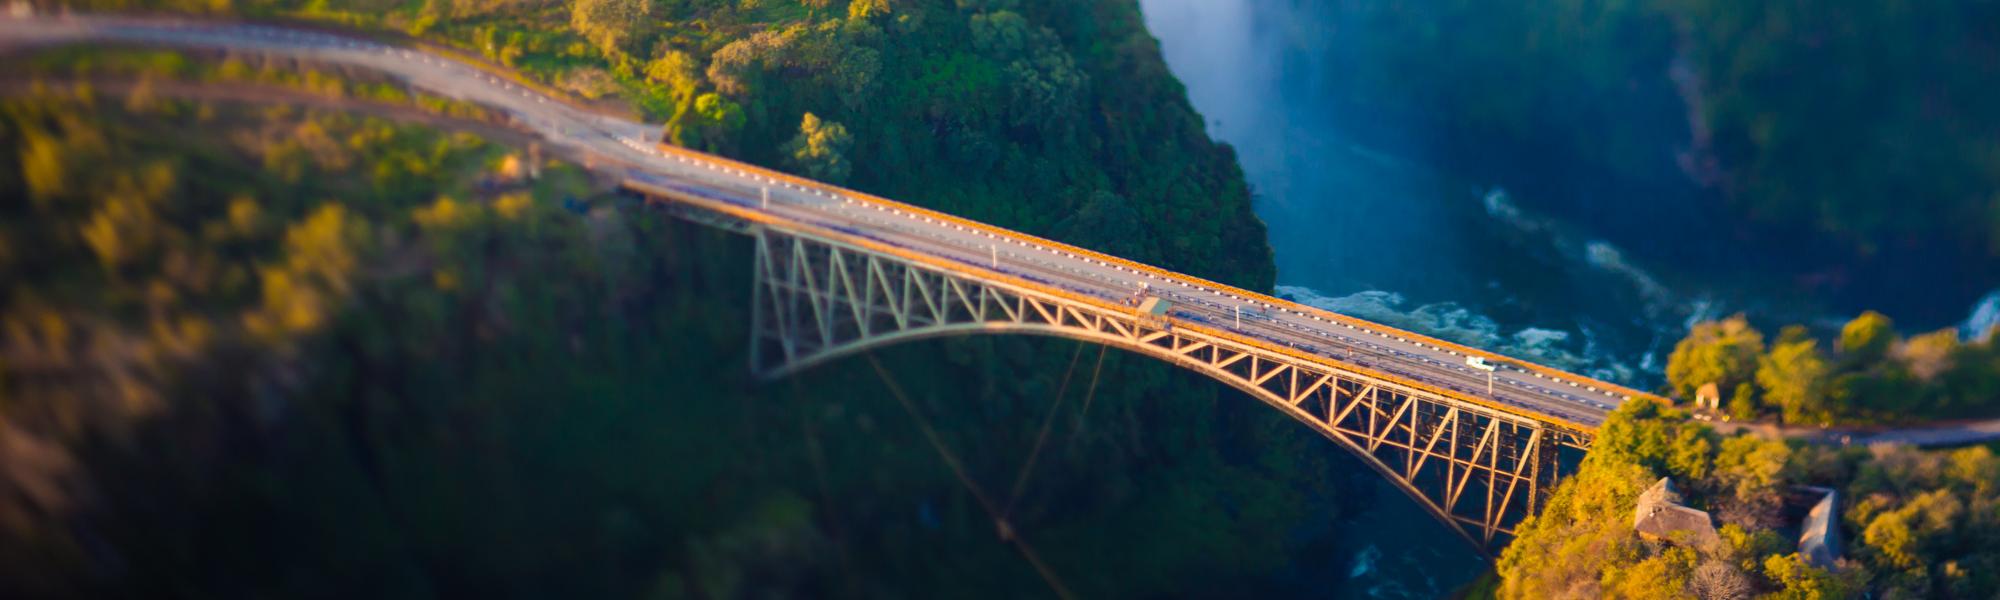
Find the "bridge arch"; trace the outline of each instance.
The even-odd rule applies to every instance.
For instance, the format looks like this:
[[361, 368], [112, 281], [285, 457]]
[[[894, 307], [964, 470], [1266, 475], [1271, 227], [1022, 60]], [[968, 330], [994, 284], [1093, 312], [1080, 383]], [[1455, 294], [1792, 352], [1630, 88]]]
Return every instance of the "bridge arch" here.
[[[1558, 447], [1582, 445], [1582, 433], [1385, 378], [1362, 367], [1344, 368], [1338, 364], [1144, 316], [1115, 302], [1066, 293], [1058, 288], [967, 276], [963, 269], [804, 233], [759, 226], [748, 230], [755, 243], [750, 368], [765, 378], [780, 378], [869, 350], [925, 339], [969, 335], [1035, 335], [1091, 342], [1153, 358], [1208, 376], [1255, 398], [1305, 424], [1361, 460], [1480, 551], [1488, 554], [1511, 537], [1513, 524], [1536, 511], [1556, 480]], [[1032, 284], [1037, 278], [1026, 272], [1015, 276]]]

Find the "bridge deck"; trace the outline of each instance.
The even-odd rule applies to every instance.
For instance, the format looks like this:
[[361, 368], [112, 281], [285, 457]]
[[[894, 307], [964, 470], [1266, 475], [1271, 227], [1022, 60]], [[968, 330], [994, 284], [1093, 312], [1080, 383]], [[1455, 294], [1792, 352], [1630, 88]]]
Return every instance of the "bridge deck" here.
[[[1378, 372], [1382, 378], [1465, 401], [1590, 432], [1619, 403], [1650, 394], [1520, 360], [1010, 230], [677, 147], [657, 145], [648, 149], [665, 159], [723, 175], [724, 181], [634, 173], [627, 188], [680, 202], [694, 201], [736, 218], [860, 244], [870, 244], [948, 269], [1007, 281], [1101, 305], [1121, 304], [1145, 286], [1148, 293], [1175, 301], [1174, 319], [1181, 325], [1318, 362]], [[1486, 374], [1464, 364], [1467, 357], [1478, 357], [1498, 366], [1489, 395]]]
[[1095, 342], [1144, 355], [1200, 373], [1236, 388], [1309, 426], [1359, 458], [1476, 547], [1486, 551], [1512, 534], [1512, 526], [1536, 510], [1560, 474], [1562, 448], [1588, 448], [1587, 426], [1544, 414], [1529, 414], [1486, 400], [1470, 390], [1410, 382], [1396, 364], [1378, 364], [1363, 356], [1331, 360], [1316, 350], [1204, 324], [1179, 311], [1164, 316], [1137, 310], [1124, 299], [1107, 299], [1096, 289], [1055, 281], [1047, 271], [1020, 272], [995, 261], [984, 266], [943, 257], [933, 249], [882, 240], [867, 231], [828, 227], [774, 216], [760, 205], [753, 207], [738, 195], [671, 181], [634, 180], [626, 185], [681, 217], [746, 233], [755, 241], [750, 360], [754, 372], [777, 378], [873, 348], [933, 337], [1004, 333], [1050, 335]]
[[[1515, 413], [1593, 428], [1618, 403], [1648, 394], [1558, 370], [1048, 240], [696, 152], [653, 144], [658, 128], [593, 112], [468, 64], [417, 50], [328, 34], [246, 24], [79, 18], [0, 20], [0, 34], [27, 43], [54, 43], [93, 39], [253, 50], [371, 68], [405, 79], [419, 88], [498, 109], [559, 148], [588, 155], [600, 170], [624, 171], [631, 180], [674, 186], [766, 215], [772, 222], [808, 226], [855, 239], [868, 238], [955, 265], [954, 269], [1020, 278], [1031, 283], [1104, 302], [1128, 298], [1142, 286], [1176, 304], [1174, 317], [1183, 324], [1315, 356], [1315, 360], [1395, 366], [1384, 377], [1442, 390], [1465, 401], [1491, 404]], [[1487, 393], [1488, 375], [1464, 364], [1467, 357], [1479, 357], [1500, 367], [1491, 374], [1492, 393]]]

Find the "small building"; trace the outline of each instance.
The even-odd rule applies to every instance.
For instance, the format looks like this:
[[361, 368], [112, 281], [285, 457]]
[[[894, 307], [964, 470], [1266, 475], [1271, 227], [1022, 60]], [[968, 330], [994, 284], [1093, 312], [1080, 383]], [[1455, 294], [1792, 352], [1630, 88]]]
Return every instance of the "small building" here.
[[1708, 382], [1699, 387], [1696, 392], [1695, 403], [1696, 408], [1719, 412], [1721, 411], [1721, 398], [1718, 386], [1715, 382]]
[[1633, 527], [1642, 538], [1688, 544], [1697, 547], [1705, 547], [1720, 543], [1720, 539], [1708, 512], [1689, 507], [1683, 504], [1684, 500], [1669, 478], [1663, 477], [1640, 495], [1636, 504]]
[[1837, 522], [1837, 491], [1829, 488], [1806, 486], [1798, 486], [1798, 491], [1818, 498], [1807, 511], [1800, 524], [1798, 551], [1807, 562], [1815, 566], [1832, 569], [1841, 555], [1840, 540]]

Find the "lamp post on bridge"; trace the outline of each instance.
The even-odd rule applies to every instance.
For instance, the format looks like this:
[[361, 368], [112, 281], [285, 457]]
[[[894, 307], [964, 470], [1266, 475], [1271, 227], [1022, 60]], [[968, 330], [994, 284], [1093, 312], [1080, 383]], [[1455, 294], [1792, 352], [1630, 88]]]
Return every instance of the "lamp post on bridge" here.
[[1465, 364], [1470, 367], [1487, 372], [1488, 377], [1487, 386], [1487, 393], [1489, 398], [1494, 398], [1494, 393], [1495, 373], [1497, 370], [1497, 366], [1487, 362], [1481, 357], [1467, 357]]

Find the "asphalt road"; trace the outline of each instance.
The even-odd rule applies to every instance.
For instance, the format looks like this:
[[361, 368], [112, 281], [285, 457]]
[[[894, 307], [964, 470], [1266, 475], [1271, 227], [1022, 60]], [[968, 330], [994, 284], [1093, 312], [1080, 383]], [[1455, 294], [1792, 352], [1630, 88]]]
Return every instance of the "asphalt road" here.
[[0, 46], [111, 41], [263, 52], [375, 69], [403, 79], [420, 89], [506, 112], [549, 143], [589, 156], [594, 169], [624, 171], [616, 175], [666, 184], [763, 210], [779, 217], [843, 231], [859, 231], [872, 238], [974, 267], [1022, 275], [1075, 292], [1113, 300], [1128, 299], [1144, 285], [1149, 292], [1174, 301], [1174, 318], [1234, 332], [1521, 409], [1591, 426], [1636, 392], [1582, 377], [1528, 368], [1509, 358], [1490, 373], [1466, 365], [1468, 353], [1492, 356], [1386, 327], [1349, 324], [1322, 310], [1263, 299], [1244, 291], [1185, 278], [1134, 269], [1029, 239], [961, 225], [876, 202], [831, 187], [793, 185], [742, 170], [725, 161], [663, 153], [653, 146], [660, 127], [589, 112], [469, 65], [418, 50], [314, 32], [258, 25], [153, 19], [56, 17], [20, 19], [0, 18]]

